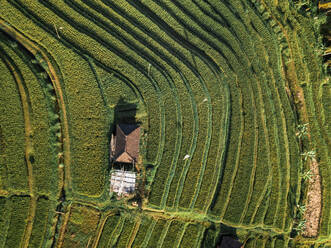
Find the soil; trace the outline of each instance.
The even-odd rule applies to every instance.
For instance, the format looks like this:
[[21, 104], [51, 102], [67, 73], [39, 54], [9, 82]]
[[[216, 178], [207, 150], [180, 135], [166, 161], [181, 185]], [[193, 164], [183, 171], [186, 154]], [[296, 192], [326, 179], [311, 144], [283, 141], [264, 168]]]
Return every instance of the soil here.
[[322, 196], [321, 187], [321, 179], [319, 173], [318, 164], [316, 160], [317, 159], [312, 159], [310, 165], [310, 169], [312, 173], [313, 174], [309, 183], [307, 197], [306, 210], [304, 216], [305, 221], [306, 219], [306, 225], [305, 229], [303, 233], [303, 236], [308, 237], [316, 237], [318, 234], [320, 214], [321, 214], [321, 194]]

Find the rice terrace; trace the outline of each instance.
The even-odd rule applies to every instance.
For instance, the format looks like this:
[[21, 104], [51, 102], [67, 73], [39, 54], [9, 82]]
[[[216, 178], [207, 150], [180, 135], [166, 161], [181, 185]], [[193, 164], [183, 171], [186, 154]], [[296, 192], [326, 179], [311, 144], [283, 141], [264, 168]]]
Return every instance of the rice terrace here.
[[331, 2], [312, 0], [0, 0], [0, 248], [86, 248], [121, 247], [162, 248], [228, 247], [283, 248], [289, 247], [322, 248], [331, 246]]

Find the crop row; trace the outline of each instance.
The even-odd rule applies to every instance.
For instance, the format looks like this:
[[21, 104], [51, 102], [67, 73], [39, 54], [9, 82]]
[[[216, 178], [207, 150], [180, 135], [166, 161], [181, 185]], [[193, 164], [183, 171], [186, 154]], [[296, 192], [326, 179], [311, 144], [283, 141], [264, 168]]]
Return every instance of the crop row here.
[[[271, 41], [272, 39], [269, 34], [269, 33], [261, 22], [261, 21], [257, 19], [257, 16], [253, 13], [249, 16], [253, 19], [251, 21], [253, 25], [255, 25], [256, 30], [258, 30], [258, 36], [259, 36], [263, 37], [264, 41]], [[270, 71], [267, 75], [277, 75], [278, 72], [279, 74], [277, 67], [273, 66], [271, 67], [274, 68], [274, 72]], [[257, 48], [257, 55], [264, 55], [260, 53], [259, 52], [259, 51], [263, 51], [263, 49], [259, 49], [258, 45]], [[263, 61], [265, 56], [259, 56], [259, 61]], [[268, 46], [268, 49], [273, 49], [272, 43], [269, 48]], [[276, 93], [276, 95], [274, 94], [276, 100], [278, 97]], [[263, 88], [269, 88], [271, 87], [267, 85], [267, 86]], [[275, 87], [275, 86], [271, 86], [272, 89], [277, 87]], [[256, 71], [260, 71], [260, 69], [255, 69]], [[272, 57], [268, 56], [271, 61]], [[275, 92], [275, 90], [273, 90], [270, 92]], [[259, 37], [257, 37], [257, 40], [259, 40]], [[275, 80], [270, 80], [271, 82]], [[265, 80], [263, 77], [262, 80]], [[253, 33], [251, 30], [251, 34]], [[279, 117], [276, 119], [280, 119]], [[284, 218], [280, 218], [281, 220]], [[273, 63], [276, 62], [275, 60]], [[282, 144], [283, 142], [279, 143]], [[283, 165], [280, 166], [284, 166], [284, 163]]]
[[2, 102], [7, 104], [0, 104], [0, 110], [3, 114], [0, 116], [1, 130], [1, 144], [3, 145], [3, 149], [1, 149], [1, 153], [0, 160], [2, 165], [0, 170], [1, 180], [1, 190], [10, 190], [10, 189], [28, 192], [28, 185], [26, 165], [24, 158], [25, 158], [25, 145], [24, 118], [20, 95], [16, 81], [12, 73], [15, 73], [9, 69], [7, 62], [8, 58], [5, 54], [4, 50], [1, 48], [1, 72], [0, 78], [3, 85], [0, 94], [1, 103]]
[[[280, 99], [281, 105], [283, 109], [285, 115], [282, 116], [283, 122], [284, 138], [284, 142], [286, 150], [286, 161], [287, 186], [287, 192], [285, 197], [290, 200], [287, 204], [287, 208], [279, 210], [284, 214], [284, 218], [279, 218], [280, 214], [277, 215], [277, 219], [282, 221], [278, 222], [281, 224], [275, 224], [280, 228], [289, 228], [289, 222], [285, 223], [285, 219], [290, 222], [289, 216], [293, 216], [293, 207], [298, 201], [299, 194], [300, 188], [299, 173], [301, 161], [299, 154], [299, 150], [298, 143], [296, 139], [295, 131], [296, 125], [295, 115], [290, 104], [288, 97], [285, 91], [286, 86], [280, 74], [281, 74], [280, 70], [276, 69], [274, 75], [274, 82], [277, 82], [274, 87]], [[277, 61], [274, 55], [277, 53], [277, 50], [273, 50], [278, 47], [276, 43], [274, 46], [267, 50], [268, 56], [270, 59], [270, 66], [273, 68], [277, 68]], [[260, 26], [266, 27], [265, 29], [269, 29], [269, 33], [275, 36], [279, 36], [279, 31], [274, 29], [276, 28], [270, 25], [270, 22], [266, 23], [265, 19], [261, 17], [260, 22]], [[269, 36], [265, 36], [264, 40], [277, 40]], [[266, 33], [267, 35], [268, 30], [264, 31], [266, 32], [261, 32], [262, 34]], [[281, 203], [283, 206], [285, 205]]]
[[30, 198], [28, 197], [12, 196], [9, 201], [8, 198], [6, 203], [5, 208], [1, 209], [2, 215], [4, 219], [3, 224], [1, 236], [4, 239], [2, 240], [3, 244], [2, 245], [6, 247], [19, 247], [24, 241], [24, 236], [26, 224], [24, 220], [28, 217]]
[[[202, 40], [206, 40], [205, 36]], [[174, 13], [175, 13], [175, 11], [171, 12]], [[183, 17], [183, 15], [180, 16]], [[188, 21], [187, 23], [189, 23]], [[206, 28], [205, 26], [204, 28]], [[183, 8], [183, 7], [182, 6], [182, 8]], [[219, 35], [219, 37], [220, 37], [220, 36]], [[214, 44], [214, 46], [215, 46], [215, 45]]]
[[122, 218], [118, 215], [113, 215], [115, 216], [108, 217], [105, 222], [103, 226], [102, 233], [99, 239], [98, 243], [98, 247], [108, 247], [109, 245], [112, 240], [112, 238], [115, 234], [116, 230], [120, 225], [120, 218]]
[[291, 247], [293, 246], [289, 243], [289, 239], [283, 236], [270, 237], [266, 236], [267, 237], [260, 236], [256, 236], [258, 237], [248, 238], [245, 240], [244, 245], [243, 247], [248, 248], [272, 248], [270, 247], [276, 248], [280, 248]]
[[[210, 174], [214, 174], [215, 170], [216, 164], [215, 162], [211, 162], [209, 158], [207, 159], [206, 155], [211, 154], [216, 154], [215, 159], [219, 151], [217, 150], [219, 141], [219, 131], [225, 128], [219, 128], [211, 133], [212, 137], [208, 140], [209, 146], [209, 150], [204, 152], [203, 157], [196, 160], [194, 155], [192, 161], [193, 165], [191, 164], [186, 178], [182, 193], [181, 192], [182, 197], [180, 199], [180, 207], [184, 208], [193, 207], [198, 197], [198, 195], [201, 191], [200, 186], [202, 185], [203, 189], [202, 198], [206, 196], [206, 193], [204, 188], [209, 186], [203, 178], [203, 176]], [[227, 111], [226, 110], [226, 105], [223, 112], [219, 112], [218, 104], [222, 104], [222, 99], [219, 94], [219, 90], [216, 86], [221, 84], [215, 80], [215, 83], [214, 83], [208, 79], [213, 74], [212, 70], [205, 70], [206, 74], [199, 70], [200, 74], [201, 74], [204, 81], [205, 86], [208, 91], [210, 95], [210, 101], [213, 106], [212, 111], [212, 117], [213, 127], [220, 125], [223, 127], [225, 126], [224, 121], [224, 115]], [[167, 19], [167, 24], [172, 24], [172, 27], [177, 27], [177, 20], [174, 20], [167, 15], [166, 12], [161, 9], [157, 11], [159, 16], [164, 20]], [[203, 64], [200, 56], [195, 56], [193, 60], [197, 68], [201, 68]], [[187, 34], [188, 37], [184, 37], [192, 42], [197, 39], [196, 35]], [[187, 186], [192, 183], [191, 182], [193, 178], [198, 178], [197, 182], [196, 187]], [[201, 161], [202, 165], [199, 167], [194, 167], [195, 161]], [[151, 7], [155, 10], [161, 8], [155, 4], [152, 4]], [[204, 200], [199, 199], [201, 204]], [[222, 116], [222, 119], [218, 119], [219, 116]], [[202, 143], [198, 141], [198, 145]], [[197, 208], [201, 208], [204, 206], [200, 206]], [[165, 29], [167, 30], [167, 28], [164, 24]], [[161, 7], [165, 8], [164, 6], [160, 5]], [[178, 30], [178, 33], [182, 32]], [[192, 199], [192, 195], [194, 196]]]
[[146, 242], [148, 239], [149, 234], [151, 234], [151, 232], [153, 224], [152, 225], [153, 220], [150, 218], [142, 218], [141, 222], [135, 237], [134, 238], [133, 247], [142, 247], [146, 246]]
[[28, 218], [29, 210], [31, 203], [31, 198], [27, 196], [12, 196], [9, 198], [0, 197], [0, 247], [21, 247], [27, 240], [30, 247], [42, 247], [51, 242], [51, 238], [52, 236], [50, 227], [53, 215], [51, 209], [55, 208], [54, 204], [49, 200], [42, 197], [37, 200], [36, 214], [35, 218], [33, 219], [32, 230], [28, 231], [26, 220]]
[[[254, 20], [256, 23], [256, 28], [263, 34], [267, 35], [269, 33], [264, 27], [263, 29], [263, 24], [258, 20]], [[284, 100], [285, 89], [283, 87], [282, 90], [280, 94], [278, 93], [277, 95], [277, 91], [276, 89], [276, 93], [272, 94], [275, 99], [283, 98], [282, 102], [286, 103], [289, 101], [285, 98]], [[297, 179], [297, 167], [294, 166], [293, 169], [293, 176], [292, 176], [294, 184], [295, 186]], [[289, 162], [283, 163], [285, 162], [282, 162], [282, 166], [286, 165], [287, 163], [287, 169], [282, 171], [281, 173], [285, 175], [287, 174], [288, 176], [286, 177], [289, 177], [289, 166], [288, 167]], [[284, 132], [285, 136], [284, 140], [282, 140], [280, 144], [285, 145], [283, 146], [287, 147], [287, 138], [286, 131]], [[285, 182], [284, 187], [285, 191], [280, 191], [283, 192], [283, 197], [286, 197], [287, 193], [286, 193], [289, 189], [289, 188]], [[277, 219], [281, 222], [278, 224], [279, 228], [282, 228], [285, 217], [284, 217]], [[291, 142], [295, 147], [296, 141], [297, 140], [293, 140], [293, 138], [295, 139], [293, 134], [294, 132], [292, 131], [292, 138]], [[285, 108], [286, 113], [290, 115], [291, 115], [292, 111], [292, 110], [288, 108], [287, 109]], [[282, 125], [285, 129], [286, 124], [279, 122], [278, 121], [280, 128]], [[279, 73], [278, 71], [277, 73], [278, 67], [274, 67], [276, 71], [275, 77], [280, 74]], [[278, 210], [280, 211], [284, 214], [285, 214], [285, 210], [283, 209]], [[275, 188], [272, 192], [276, 192], [280, 189]], [[281, 119], [285, 120], [284, 116], [279, 116], [281, 117], [277, 119]], [[294, 130], [294, 126], [292, 124], [291, 129], [292, 130]], [[277, 86], [272, 86], [272, 88], [276, 88], [277, 89]], [[274, 199], [278, 202], [278, 197]], [[273, 39], [269, 38], [267, 39], [270, 41]], [[170, 13], [176, 13], [176, 11], [174, 11]], [[280, 110], [278, 113], [282, 113]], [[239, 190], [240, 193], [243, 190]], [[283, 151], [286, 151], [284, 148]], [[289, 154], [289, 152], [286, 153], [286, 154]], [[167, 11], [169, 11], [170, 12], [168, 8]], [[290, 106], [286, 105], [286, 107]], [[239, 208], [235, 208], [233, 209], [237, 209]], [[285, 154], [285, 153], [285, 152], [282, 153]], [[295, 157], [298, 158], [298, 156]], [[288, 179], [285, 180], [288, 181]], [[260, 184], [263, 185], [263, 183]], [[248, 94], [243, 94], [246, 95]], [[247, 174], [246, 172], [245, 175]], [[247, 180], [242, 180], [245, 181]], [[233, 212], [232, 210], [231, 213]]]
[[[252, 90], [257, 93], [256, 101], [257, 105], [262, 107], [256, 109], [258, 121], [258, 142], [258, 151], [254, 161], [255, 167], [255, 174], [253, 178], [251, 178], [251, 191], [253, 188], [254, 192], [247, 197], [251, 199], [246, 202], [245, 208], [242, 214], [241, 219], [244, 223], [249, 224], [255, 218], [254, 223], [262, 223], [264, 216], [259, 215], [265, 211], [258, 211], [259, 207], [263, 208], [268, 207], [265, 201], [262, 203], [264, 197], [270, 185], [272, 169], [272, 159], [277, 157], [277, 150], [270, 147], [274, 145], [274, 139], [273, 130], [275, 130], [275, 117], [269, 113], [275, 113], [274, 105], [274, 101], [271, 96], [271, 87], [266, 83], [273, 80], [269, 78], [274, 72], [267, 64], [268, 56], [266, 53], [267, 47], [259, 41], [261, 40], [260, 34], [255, 33], [254, 29], [244, 21], [245, 30], [251, 39], [251, 41], [254, 45], [254, 58], [252, 56], [250, 47], [246, 55], [252, 58], [251, 62], [253, 73]], [[237, 4], [235, 8], [231, 8], [237, 10], [242, 21], [248, 19], [243, 17], [242, 9]], [[254, 217], [257, 213], [259, 213], [258, 219]]]
[[[145, 14], [150, 20], [154, 22], [166, 32], [174, 39], [173, 36], [171, 36], [175, 31], [171, 29], [173, 27], [166, 26], [164, 22], [160, 21], [161, 19], [157, 16], [155, 16], [151, 13], [150, 12], [150, 10], [146, 11], [149, 13], [151, 14], [146, 15], [146, 12]], [[140, 9], [144, 9], [145, 11], [146, 6], [140, 6], [140, 4], [133, 3], [129, 3], [142, 13], [144, 13], [145, 12]], [[190, 168], [189, 168], [192, 172], [196, 173], [200, 173], [199, 172], [193, 169], [193, 171], [191, 168], [194, 166], [190, 166]], [[191, 202], [190, 201], [188, 198], [188, 201], [185, 201], [187, 205]], [[190, 196], [190, 194], [185, 194], [185, 196], [189, 198]], [[191, 190], [193, 189], [190, 185], [190, 189], [187, 190]], [[153, 9], [157, 7], [153, 5]], [[158, 13], [162, 14], [165, 12], [160, 12]], [[196, 51], [192, 51], [193, 53]], [[198, 167], [201, 168], [201, 167], [202, 166]], [[177, 39], [176, 41], [178, 42]], [[201, 130], [200, 128], [199, 131]], [[194, 160], [197, 161], [199, 160]], [[152, 2], [151, 4], [153, 4]], [[140, 13], [139, 15], [141, 15]], [[170, 23], [169, 21], [168, 23]], [[198, 143], [199, 145], [199, 142]], [[199, 182], [198, 183], [199, 185]]]
[[[129, 244], [131, 235], [134, 233], [135, 224], [134, 220], [132, 220], [128, 218], [126, 218], [124, 222], [123, 230], [122, 231], [117, 241], [115, 246], [117, 247], [121, 247], [125, 248], [126, 247], [130, 247], [130, 245]], [[138, 223], [139, 225], [139, 222]]]
[[56, 203], [42, 196], [37, 200], [35, 216], [33, 222], [32, 228], [31, 235], [29, 239], [29, 247], [44, 247], [50, 245], [53, 241], [53, 235], [54, 231], [52, 225], [54, 221], [53, 219], [54, 217], [56, 207]]
[[[231, 126], [231, 128], [233, 127]], [[261, 135], [260, 136], [261, 137]], [[262, 163], [262, 161], [261, 162]], [[232, 23], [232, 22], [231, 22]], [[254, 86], [254, 85], [253, 86]], [[264, 92], [263, 92], [264, 93]], [[261, 98], [260, 99], [261, 99]], [[274, 111], [273, 111], [274, 112]], [[262, 134], [262, 133], [261, 133]], [[231, 149], [231, 148], [230, 149]], [[262, 182], [263, 182], [263, 181]], [[263, 183], [262, 184], [263, 184]]]
[[[321, 135], [317, 119], [321, 117], [321, 112], [316, 107], [317, 102], [313, 101], [314, 94], [319, 94], [316, 92], [314, 92], [313, 85], [303, 86], [304, 94], [307, 104], [307, 108], [309, 112], [309, 122], [313, 144], [316, 148], [319, 155], [319, 170], [321, 175], [323, 191], [322, 196], [323, 201], [322, 205], [320, 229], [321, 231], [320, 236], [330, 236], [330, 218], [331, 214], [330, 207], [330, 192], [331, 188], [330, 179], [331, 172], [329, 167], [330, 163], [329, 154], [325, 140]], [[319, 101], [318, 97], [316, 97]]]
[[[51, 8], [51, 10], [59, 15], [66, 20], [72, 24], [72, 26], [77, 26], [78, 22], [74, 22], [75, 19], [73, 13], [70, 14], [70, 17], [66, 16], [64, 12], [66, 10], [65, 6], [61, 6], [61, 12], [60, 10], [57, 6], [47, 3], [49, 4], [46, 4], [48, 8]], [[77, 15], [76, 17], [80, 24], [82, 30], [84, 27], [84, 30], [87, 34], [88, 35], [94, 39], [96, 39], [91, 34], [91, 32], [88, 32], [89, 28], [87, 26], [82, 27], [82, 24], [86, 22], [81, 17], [81, 15]], [[167, 84], [167, 79], [160, 76], [158, 82], [159, 82], [160, 90], [164, 90], [166, 89], [162, 87], [168, 87]], [[171, 108], [165, 112], [165, 116], [168, 120], [167, 116], [169, 115], [173, 116], [176, 115], [175, 110], [176, 109]], [[111, 44], [99, 35], [100, 39], [101, 40], [102, 40], [101, 44], [106, 48], [110, 48]], [[162, 97], [164, 102], [168, 104], [170, 107], [170, 102], [168, 102], [169, 98], [165, 97]], [[167, 133], [169, 132], [169, 128], [171, 128], [170, 124], [168, 125], [164, 125], [166, 130], [165, 132]], [[170, 140], [166, 138], [164, 142], [171, 142], [173, 139]], [[172, 149], [176, 149], [174, 145], [171, 145]], [[105, 37], [109, 36], [106, 32]], [[138, 62], [140, 58], [137, 58]], [[126, 55], [130, 54], [128, 53], [128, 51]], [[173, 112], [169, 111], [171, 110], [175, 112]], [[169, 162], [168, 160], [167, 165]]]
[[[52, 94], [55, 94], [52, 87], [47, 87], [52, 83], [43, 78], [45, 72], [40, 66], [32, 63], [34, 56], [26, 51], [20, 44], [16, 44], [14, 49], [10, 49], [8, 45], [6, 49], [7, 53], [15, 61], [17, 68], [17, 73], [20, 73], [29, 97], [27, 102], [30, 104], [29, 115], [33, 131], [30, 135], [33, 149], [27, 151], [29, 158], [28, 158], [33, 166], [32, 173], [36, 191], [40, 194], [49, 194], [57, 191], [57, 165], [56, 161], [57, 155], [55, 152], [57, 149], [56, 145], [62, 137], [61, 134], [56, 126], [59, 125], [54, 104], [54, 99]], [[7, 36], [4, 40], [9, 46], [11, 41]]]
[[198, 247], [201, 243], [202, 239], [201, 237], [205, 229], [201, 225], [192, 223], [185, 223], [177, 220], [155, 219], [151, 217], [144, 217], [120, 215], [109, 215], [106, 220], [100, 231], [101, 233], [98, 243], [98, 247], [108, 247], [112, 245], [116, 245], [116, 247]]

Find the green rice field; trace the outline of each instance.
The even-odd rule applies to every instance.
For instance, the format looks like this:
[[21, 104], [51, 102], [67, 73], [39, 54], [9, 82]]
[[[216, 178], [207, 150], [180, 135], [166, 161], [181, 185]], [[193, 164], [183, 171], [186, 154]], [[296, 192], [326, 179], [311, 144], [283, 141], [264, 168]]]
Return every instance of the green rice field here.
[[[218, 247], [225, 236], [238, 240], [243, 247], [264, 248], [284, 248], [289, 247], [324, 248], [331, 247], [331, 79], [331, 2], [306, 0], [69, 0], [0, 0], [0, 248], [101, 248], [108, 247], [171, 248]], [[128, 197], [119, 197], [109, 191], [113, 165], [109, 158], [112, 133], [118, 123], [128, 121], [138, 123], [141, 128], [136, 191]]]

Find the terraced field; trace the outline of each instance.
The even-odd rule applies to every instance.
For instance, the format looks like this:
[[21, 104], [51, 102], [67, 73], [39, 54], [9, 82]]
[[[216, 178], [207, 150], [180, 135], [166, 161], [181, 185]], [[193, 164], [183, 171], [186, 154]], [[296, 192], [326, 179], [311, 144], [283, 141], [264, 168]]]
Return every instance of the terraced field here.
[[[241, 0], [171, 0], [166, 1], [94, 0], [0, 0], [0, 243], [0, 247], [215, 247], [224, 235], [235, 236], [247, 247], [329, 247], [331, 238], [331, 81], [320, 52], [321, 40], [319, 30], [325, 14], [316, 4], [301, 1]], [[121, 199], [109, 196], [110, 163], [109, 158], [109, 145], [113, 128], [119, 118], [128, 118], [127, 106], [136, 106], [134, 119], [142, 126], [139, 168], [139, 192], [134, 197]], [[309, 198], [315, 188], [319, 189], [315, 203]]]

